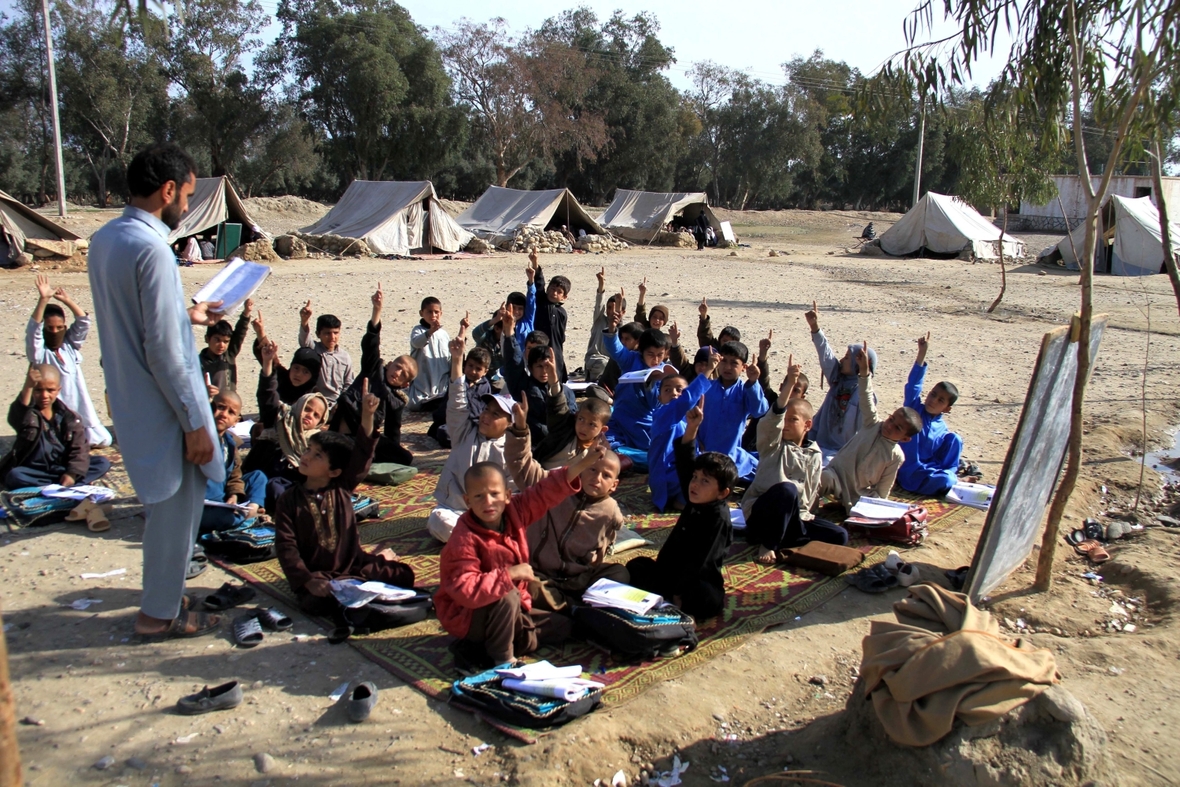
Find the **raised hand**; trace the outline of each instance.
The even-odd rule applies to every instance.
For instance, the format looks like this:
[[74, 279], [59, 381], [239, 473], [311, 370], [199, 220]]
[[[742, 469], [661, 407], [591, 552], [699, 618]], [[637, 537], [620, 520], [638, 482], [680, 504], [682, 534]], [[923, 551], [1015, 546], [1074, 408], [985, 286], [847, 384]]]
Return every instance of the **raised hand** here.
[[219, 388], [212, 384], [210, 374], [205, 372], [204, 379], [208, 397], [211, 400], [219, 394]]
[[867, 376], [871, 370], [870, 362], [868, 352], [869, 348], [866, 339], [861, 345], [857, 351], [855, 359], [858, 367], [858, 374], [861, 376]]
[[312, 302], [309, 298], [303, 307], [301, 307], [299, 314], [300, 316], [301, 324], [306, 325], [309, 323], [313, 313], [311, 306]]
[[779, 396], [780, 404], [784, 404], [789, 400], [791, 391], [792, 391], [801, 373], [801, 366], [795, 363], [793, 359], [793, 354], [789, 354], [787, 371], [779, 390]]
[[567, 478], [571, 480], [575, 477], [591, 467], [597, 462], [604, 458], [609, 447], [600, 440], [590, 447], [587, 451], [572, 462], [567, 469]]
[[709, 309], [706, 298], [702, 298], [701, 304], [699, 305], [698, 310], [701, 318], [704, 318], [708, 316]]
[[206, 302], [200, 303], [188, 308], [191, 324], [201, 326], [211, 326], [216, 324], [224, 315], [219, 309], [222, 305], [222, 301], [218, 301], [212, 303]]
[[371, 416], [376, 413], [381, 403], [380, 398], [369, 392], [369, 380], [367, 377], [362, 379], [362, 388], [361, 392], [362, 400], [362, 414]]
[[548, 376], [547, 378], [551, 385], [555, 383], [560, 387], [560, 378], [557, 373], [557, 369], [555, 359], [555, 353], [553, 348], [549, 346], [543, 364]]
[[62, 303], [69, 304], [72, 300], [68, 295], [65, 289], [61, 287], [56, 287], [53, 293], [53, 297]]
[[461, 364], [465, 346], [465, 339], [457, 337], [450, 341], [448, 345], [453, 362], [458, 359]]
[[252, 299], [248, 298], [244, 303], [243, 308], [243, 313], [247, 318], [253, 313], [254, 303]]
[[765, 360], [772, 345], [773, 333], [773, 329], [770, 329], [767, 338], [759, 340], [759, 358]]
[[41, 373], [35, 365], [30, 364], [27, 373], [25, 387], [31, 390], [41, 381], [42, 377]]
[[48, 302], [54, 295], [54, 290], [47, 276], [39, 274], [36, 278], [36, 285], [40, 298]]
[[667, 332], [672, 346], [675, 347], [679, 346], [680, 334], [677, 324], [674, 321], [668, 328]]
[[261, 308], [259, 308], [257, 315], [250, 323], [258, 338], [264, 338], [266, 334], [264, 324]]
[[460, 334], [465, 336], [467, 331], [470, 327], [471, 324], [470, 319], [470, 312], [466, 310], [465, 315], [460, 322]]
[[813, 305], [811, 310], [805, 312], [804, 317], [807, 322], [812, 333], [815, 333], [819, 331], [818, 317], [818, 307], [815, 301], [813, 299]]
[[639, 303], [641, 304], [645, 302], [645, 298], [647, 290], [646, 277], [644, 277], [643, 281], [639, 284], [638, 288], [639, 292]]
[[377, 287], [371, 297], [372, 308], [376, 311], [380, 311], [383, 307], [383, 291], [380, 282], [378, 282]]
[[605, 268], [603, 265], [600, 270], [596, 275], [598, 283], [598, 292], [605, 292]]
[[529, 255], [530, 269], [533, 269], [535, 276], [535, 270], [540, 267], [539, 264], [539, 259], [537, 249], [534, 247], [530, 249]]
[[263, 363], [273, 363], [278, 356], [279, 350], [278, 345], [272, 341], [262, 342], [260, 349], [260, 355]]
[[760, 377], [761, 371], [756, 363], [749, 363], [746, 367], [746, 374], [749, 383], [755, 383]]
[[689, 410], [685, 417], [688, 429], [685, 432], [691, 432], [695, 435], [704, 418], [703, 410], [705, 399], [703, 395], [694, 407]]
[[501, 306], [499, 311], [502, 333], [505, 336], [514, 335], [516, 321], [513, 311], [507, 307], [506, 301]]
[[526, 269], [526, 274], [527, 280], [529, 284], [533, 284], [535, 280], [536, 270], [531, 263], [531, 261], [535, 255], [530, 255], [530, 265]]
[[513, 407], [513, 426], [516, 431], [525, 431], [528, 427], [527, 420], [529, 407], [528, 406], [527, 397], [522, 393], [520, 401], [516, 402]]

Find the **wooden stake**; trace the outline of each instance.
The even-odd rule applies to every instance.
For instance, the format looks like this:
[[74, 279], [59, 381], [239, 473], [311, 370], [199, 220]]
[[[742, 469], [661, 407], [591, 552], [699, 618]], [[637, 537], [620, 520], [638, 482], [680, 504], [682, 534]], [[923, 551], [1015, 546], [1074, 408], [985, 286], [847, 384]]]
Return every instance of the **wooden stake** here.
[[[16, 706], [8, 666], [8, 660], [5, 636], [0, 632], [0, 787], [23, 787], [22, 770], [16, 732]], [[0, 628], [2, 628], [2, 617], [0, 617]]]

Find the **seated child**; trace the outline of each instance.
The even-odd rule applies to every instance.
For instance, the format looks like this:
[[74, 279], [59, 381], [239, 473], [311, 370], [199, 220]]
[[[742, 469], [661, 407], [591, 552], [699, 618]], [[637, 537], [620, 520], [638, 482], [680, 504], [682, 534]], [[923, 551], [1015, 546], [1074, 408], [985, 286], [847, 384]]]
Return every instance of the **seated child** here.
[[640, 323], [646, 329], [650, 328], [660, 330], [670, 322], [670, 313], [667, 306], [659, 305], [653, 306], [649, 314], [645, 306], [646, 288], [646, 276], [639, 286], [639, 297], [636, 305], [635, 322]]
[[207, 346], [198, 353], [202, 373], [206, 376], [207, 384], [219, 391], [236, 391], [238, 381], [236, 360], [249, 329], [254, 304], [252, 300], [247, 299], [236, 325], [232, 326], [227, 320], [221, 320], [207, 328], [205, 338]]
[[[514, 291], [507, 296], [502, 308], [511, 311], [515, 324], [514, 334], [519, 344], [524, 344], [526, 336], [534, 330], [536, 306], [536, 288], [534, 282], [535, 271], [531, 263], [526, 270], [528, 283], [525, 293]], [[472, 332], [473, 341], [493, 354], [494, 366], [486, 373], [491, 376], [499, 373], [502, 360], [501, 352], [502, 340], [502, 314], [499, 309], [492, 318], [476, 326]], [[489, 339], [492, 334], [496, 335]]]
[[564, 356], [564, 344], [568, 317], [563, 305], [568, 297], [571, 287], [569, 279], [563, 276], [555, 276], [547, 286], [535, 251], [530, 254], [530, 261], [534, 265], [536, 286], [539, 291], [544, 291], [545, 295], [536, 312], [534, 329], [542, 332], [548, 337], [550, 344], [554, 349], [558, 371], [562, 382], [566, 382], [568, 377]]
[[446, 404], [450, 359], [448, 348], [450, 337], [441, 324], [442, 312], [441, 302], [436, 297], [427, 296], [421, 303], [419, 324], [412, 329], [410, 337], [411, 356], [418, 366], [418, 373], [410, 387], [408, 395], [410, 409], [431, 412]]
[[759, 455], [758, 471], [742, 500], [742, 509], [747, 523], [745, 534], [747, 542], [758, 547], [756, 562], [767, 565], [775, 564], [778, 550], [799, 546], [812, 540], [843, 545], [848, 541], [847, 531], [829, 522], [815, 518], [811, 510], [818, 497], [822, 467], [822, 455], [817, 445], [806, 437], [812, 425], [813, 407], [803, 398], [791, 398], [801, 372], [799, 366], [789, 362], [788, 373], [781, 386], [775, 403], [759, 422], [757, 448]]
[[[742, 343], [734, 341], [722, 345], [719, 352], [720, 360], [717, 370], [717, 379], [712, 381], [705, 395], [705, 417], [700, 436], [701, 450], [723, 453], [734, 461], [741, 479], [751, 479], [757, 468], [757, 458], [741, 447], [741, 439], [749, 418], [761, 418], [770, 407], [758, 382], [760, 374], [757, 365], [748, 365], [748, 350]], [[744, 383], [739, 381], [743, 372], [748, 376]]]
[[671, 533], [655, 558], [637, 557], [627, 563], [632, 585], [658, 594], [698, 620], [713, 617], [723, 612], [725, 596], [724, 581], [721, 569], [733, 539], [731, 512], [726, 501], [737, 478], [736, 466], [728, 456], [712, 452], [695, 456], [695, 442], [704, 412], [699, 407], [694, 407], [688, 412], [686, 433], [675, 444], [675, 460], [681, 488], [687, 490], [688, 502]]
[[[580, 492], [561, 501], [528, 527], [527, 536], [531, 564], [535, 574], [535, 581], [528, 584], [534, 607], [568, 614], [570, 600], [577, 603], [586, 589], [601, 577], [626, 584], [630, 577], [624, 565], [604, 562], [608, 551], [625, 520], [618, 505], [611, 496], [617, 487], [620, 468], [619, 456], [612, 451], [595, 451], [596, 442], [588, 450], [578, 455], [569, 466], [569, 473], [580, 466]], [[527, 404], [521, 403], [514, 408], [513, 425], [507, 437], [506, 450], [507, 472], [519, 490], [531, 489], [553, 473], [567, 473], [561, 466], [548, 472], [533, 458], [527, 419]], [[586, 467], [587, 456], [593, 463]]]
[[350, 578], [379, 581], [405, 588], [413, 588], [414, 576], [412, 568], [398, 561], [392, 550], [386, 549], [374, 554], [366, 552], [361, 545], [352, 500], [353, 492], [368, 473], [377, 443], [373, 417], [380, 404], [378, 398], [364, 391], [360, 429], [354, 438], [331, 432], [319, 432], [310, 438], [299, 460], [298, 469], [305, 480], [285, 492], [278, 500], [275, 511], [275, 551], [286, 578], [303, 610], [311, 614], [330, 615], [338, 608], [330, 587], [331, 580]]
[[495, 462], [477, 462], [464, 471], [465, 509], [439, 559], [439, 589], [433, 597], [438, 620], [447, 632], [461, 640], [456, 650], [487, 666], [507, 664], [535, 650], [539, 644], [559, 643], [568, 637], [572, 627], [569, 617], [535, 608], [529, 587], [537, 580], [531, 565], [527, 532], [530, 525], [543, 517], [548, 510], [581, 489], [579, 474], [604, 456], [606, 449], [601, 446], [564, 471], [555, 471], [530, 488], [513, 495], [503, 467]]
[[719, 353], [711, 346], [699, 348], [695, 354], [691, 366], [680, 369], [681, 374], [690, 384], [700, 375], [715, 376], [716, 364], [712, 363], [713, 356], [717, 356], [719, 362]]
[[535, 348], [546, 348], [550, 346], [549, 337], [541, 331], [535, 330], [525, 335], [523, 344], [518, 340], [514, 329], [515, 319], [511, 313], [505, 313], [501, 322], [503, 329], [502, 354], [503, 364], [501, 370], [507, 391], [513, 398], [518, 399], [522, 396], [529, 382], [530, 373], [527, 363], [528, 354]]
[[300, 458], [307, 447], [309, 438], [326, 424], [329, 405], [324, 395], [314, 391], [304, 394], [291, 406], [279, 399], [277, 375], [273, 367], [278, 351], [277, 345], [271, 342], [261, 349], [263, 358], [257, 394], [262, 430], [243, 463], [243, 473], [261, 470], [268, 479], [267, 511], [273, 511], [275, 499], [284, 487], [303, 481], [298, 468]]
[[[637, 350], [639, 342], [645, 329], [639, 323], [631, 322], [618, 326], [617, 335], [620, 342], [627, 350]], [[599, 385], [613, 394], [618, 385], [618, 381], [623, 372], [618, 362], [608, 356], [607, 364], [597, 381]], [[601, 344], [601, 335], [609, 329], [609, 320], [603, 326], [600, 337]], [[602, 352], [606, 352], [604, 343]], [[612, 306], [608, 302], [608, 309]]]
[[558, 384], [555, 375], [549, 379], [547, 407], [548, 434], [532, 453], [535, 458], [545, 470], [552, 470], [569, 464], [590, 449], [606, 434], [612, 411], [611, 405], [605, 400], [606, 393], [595, 386], [587, 390], [588, 395], [575, 410], [570, 410], [569, 387]]
[[[759, 341], [759, 351], [756, 363], [759, 371], [759, 383], [762, 387], [764, 395], [768, 402], [772, 402], [778, 397], [778, 391], [774, 390], [768, 359], [769, 352], [772, 345], [773, 329], [766, 338]], [[743, 435], [742, 442], [742, 447], [750, 453], [757, 452], [757, 426], [761, 419], [751, 419]], [[809, 386], [809, 378], [800, 371], [791, 398], [806, 398], [806, 392]], [[788, 365], [793, 364], [793, 354], [789, 359]]]
[[208, 505], [204, 506], [199, 532], [204, 533], [233, 529], [256, 517], [265, 504], [267, 477], [260, 471], [242, 472], [243, 454], [239, 440], [230, 430], [239, 422], [242, 405], [240, 397], [234, 391], [220, 391], [211, 402], [216, 427], [222, 446], [227, 478], [223, 481], [206, 480], [205, 500], [230, 504], [246, 505], [249, 509], [244, 512]]
[[699, 375], [690, 383], [678, 375], [664, 377], [658, 384], [658, 404], [652, 414], [651, 444], [648, 453], [648, 484], [651, 491], [653, 505], [662, 513], [670, 509], [683, 510], [684, 497], [675, 469], [675, 444], [683, 435], [686, 428], [685, 418], [689, 410], [698, 404], [703, 407], [701, 400], [711, 385], [711, 375], [720, 360], [720, 355], [714, 353], [708, 362], [711, 368], [705, 374]]
[[441, 471], [434, 495], [439, 505], [430, 511], [427, 521], [427, 529], [431, 536], [444, 543], [448, 541], [466, 507], [464, 482], [465, 474], [473, 465], [488, 462], [503, 466], [504, 458], [505, 434], [509, 428], [514, 401], [504, 394], [482, 394], [485, 407], [477, 422], [472, 422], [469, 415], [467, 381], [461, 370], [464, 345], [463, 339], [457, 339], [450, 342], [451, 366], [446, 425], [452, 444], [452, 449]]
[[347, 434], [356, 434], [359, 430], [363, 400], [363, 383], [367, 381], [369, 391], [379, 400], [380, 404], [374, 417], [376, 430], [385, 432], [378, 439], [375, 455], [375, 462], [412, 465], [413, 454], [401, 445], [402, 412], [408, 400], [407, 391], [417, 372], [417, 364], [409, 355], [403, 355], [387, 363], [381, 358], [381, 314], [383, 303], [383, 293], [379, 287], [372, 297], [373, 304], [371, 317], [361, 342], [362, 356], [359, 376], [340, 397], [331, 417], [330, 430]]
[[819, 358], [822, 373], [829, 383], [829, 390], [814, 419], [814, 426], [809, 437], [820, 445], [826, 465], [839, 450], [857, 433], [861, 420], [859, 409], [862, 398], [858, 396], [858, 382], [863, 374], [875, 374], [877, 359], [876, 351], [868, 350], [868, 370], [856, 364], [861, 345], [849, 345], [843, 358], [837, 359], [818, 324], [818, 307], [813, 301], [813, 309], [805, 313]]
[[[660, 374], [656, 380], [651, 377], [644, 383], [620, 383], [615, 390], [613, 415], [610, 424], [612, 445], [622, 446], [640, 452], [639, 462], [644, 462], [651, 443], [652, 412], [658, 402], [656, 396], [655, 383], [664, 376]], [[624, 374], [647, 369], [654, 369], [663, 365], [668, 347], [668, 338], [663, 332], [650, 328], [642, 334], [638, 347], [634, 351], [626, 349], [613, 331], [604, 333], [604, 344], [609, 355], [618, 363]], [[612, 323], [612, 330], [620, 316], [615, 314]], [[674, 367], [667, 367], [674, 373]]]
[[[584, 361], [585, 380], [591, 382], [599, 381], [610, 362], [602, 342], [602, 334], [607, 325], [609, 308], [624, 314], [627, 306], [622, 292], [613, 294], [604, 301], [605, 287], [605, 270], [603, 266], [596, 275], [598, 282], [589, 341]], [[643, 329], [641, 326], [635, 333], [635, 342]], [[613, 380], [617, 382], [617, 373]]]
[[7, 422], [17, 435], [11, 450], [0, 462], [0, 476], [8, 490], [57, 484], [68, 487], [77, 484], [89, 484], [102, 477], [110, 469], [110, 461], [103, 457], [91, 456], [86, 430], [78, 416], [59, 400], [61, 377], [57, 368], [51, 364], [30, 365], [22, 389], [9, 408]]
[[[36, 285], [40, 297], [26, 328], [26, 355], [29, 364], [48, 364], [57, 367], [61, 380], [60, 401], [80, 418], [86, 430], [88, 444], [95, 447], [108, 446], [112, 444], [112, 435], [101, 422], [92, 402], [81, 368], [82, 360], [81, 348], [87, 337], [91, 326], [91, 320], [88, 314], [78, 306], [62, 288], [52, 288], [47, 277], [38, 274]], [[67, 330], [63, 308], [50, 302], [54, 297], [74, 315], [74, 320]]]
[[925, 496], [942, 497], [958, 482], [957, 471], [962, 452], [962, 439], [947, 429], [942, 416], [949, 414], [959, 395], [956, 385], [947, 381], [936, 383], [923, 403], [922, 390], [927, 367], [925, 359], [929, 346], [929, 333], [918, 340], [919, 350], [905, 389], [905, 405], [920, 414], [923, 426], [911, 441], [901, 444], [905, 458], [897, 476], [897, 481], [904, 490]]
[[872, 387], [868, 343], [857, 348], [856, 368], [867, 371], [859, 378], [857, 387], [861, 428], [831, 460], [821, 474], [820, 495], [833, 497], [839, 501], [847, 512], [865, 495], [884, 499], [888, 497], [904, 457], [900, 444], [908, 441], [922, 429], [922, 420], [918, 413], [907, 407], [898, 408], [884, 422], [878, 418]]
[[[295, 352], [288, 367], [284, 368], [277, 358], [273, 361], [273, 368], [277, 378], [279, 399], [285, 404], [292, 405], [302, 396], [313, 391], [318, 383], [321, 366], [320, 355], [313, 348], [299, 347]], [[255, 318], [251, 324], [257, 334], [252, 349], [257, 362], [262, 363], [262, 350], [270, 341], [266, 334], [261, 309], [259, 309]]]
[[718, 337], [714, 338], [711, 326], [711, 320], [708, 310], [707, 300], [703, 298], [698, 310], [700, 316], [697, 331], [699, 347], [712, 347], [718, 351], [722, 345], [731, 342], [741, 342], [741, 332], [734, 326], [725, 326]]
[[560, 386], [558, 390], [566, 399], [566, 407], [568, 411], [576, 412], [578, 408], [572, 390], [561, 384], [558, 376], [554, 351], [552, 347], [535, 347], [528, 352], [528, 373], [523, 390], [523, 400], [529, 403], [529, 426], [534, 440], [539, 443], [545, 439], [549, 432], [547, 417], [549, 392], [551, 384], [556, 382]]
[[317, 318], [315, 335], [318, 340], [313, 343], [310, 336], [311, 300], [309, 299], [299, 312], [301, 322], [298, 336], [299, 346], [312, 349], [319, 355], [321, 363], [315, 390], [324, 396], [330, 404], [334, 404], [340, 394], [351, 384], [355, 377], [349, 353], [340, 346], [341, 322], [336, 316], [328, 314], [321, 315]]

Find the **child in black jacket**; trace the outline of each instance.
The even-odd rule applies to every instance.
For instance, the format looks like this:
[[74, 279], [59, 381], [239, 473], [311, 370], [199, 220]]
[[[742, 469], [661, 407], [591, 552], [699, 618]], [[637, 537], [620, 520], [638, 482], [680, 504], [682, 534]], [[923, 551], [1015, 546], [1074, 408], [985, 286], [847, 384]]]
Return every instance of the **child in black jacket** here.
[[687, 428], [683, 437], [674, 446], [676, 468], [682, 489], [686, 491], [688, 503], [656, 559], [637, 557], [627, 563], [632, 585], [659, 594], [695, 618], [702, 619], [718, 615], [723, 611], [725, 595], [722, 566], [733, 539], [731, 513], [726, 501], [737, 478], [737, 470], [733, 461], [724, 454], [710, 452], [695, 456], [695, 440], [704, 414], [699, 404], [686, 415]]

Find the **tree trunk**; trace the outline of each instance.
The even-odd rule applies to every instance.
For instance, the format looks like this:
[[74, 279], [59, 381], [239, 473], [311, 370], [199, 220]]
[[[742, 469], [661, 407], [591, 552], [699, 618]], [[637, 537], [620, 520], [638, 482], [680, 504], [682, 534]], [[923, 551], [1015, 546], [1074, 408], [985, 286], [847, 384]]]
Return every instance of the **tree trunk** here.
[[23, 783], [21, 763], [16, 733], [16, 705], [8, 667], [8, 658], [5, 637], [0, 633], [0, 787], [22, 787]]
[[1152, 162], [1152, 172], [1154, 191], [1157, 196], [1162, 243], [1165, 267], [1177, 301], [1178, 310], [1180, 310], [1180, 276], [1175, 259], [1170, 231], [1168, 212], [1162, 185], [1161, 170], [1162, 166], [1160, 138], [1163, 134], [1162, 128], [1153, 141]]
[[1008, 221], [1008, 212], [1006, 206], [1004, 209], [1004, 218], [999, 245], [999, 251], [1001, 271], [1001, 286], [1000, 291], [997, 297], [989, 307], [987, 313], [993, 313], [1002, 300], [1006, 290], [1006, 267], [1004, 249], [1004, 242]]

